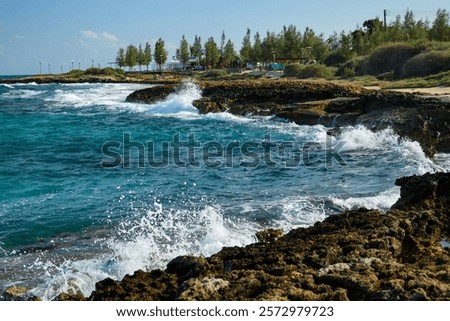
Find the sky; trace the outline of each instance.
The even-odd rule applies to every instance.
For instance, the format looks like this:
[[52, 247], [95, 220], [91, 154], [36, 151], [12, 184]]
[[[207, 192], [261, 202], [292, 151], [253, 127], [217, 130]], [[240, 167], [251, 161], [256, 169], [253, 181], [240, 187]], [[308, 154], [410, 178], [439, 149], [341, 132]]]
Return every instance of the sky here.
[[449, 0], [345, 0], [341, 1], [333, 0], [196, 0], [17, 0], [0, 0], [0, 75], [28, 75], [41, 73], [57, 73], [70, 71], [71, 67], [85, 69], [93, 65], [103, 67], [114, 61], [119, 48], [132, 44], [137, 45], [149, 42], [153, 48], [157, 39], [162, 37], [169, 53], [169, 59], [174, 55], [183, 34], [191, 45], [196, 35], [200, 35], [203, 43], [211, 36], [219, 43], [223, 30], [227, 38], [234, 42], [236, 49], [240, 48], [247, 28], [251, 29], [252, 37], [258, 30], [262, 36], [268, 31], [279, 33], [284, 26], [295, 25], [301, 32], [307, 27], [311, 28], [318, 34], [323, 33], [326, 38], [335, 32], [350, 31], [361, 25], [365, 20], [383, 16], [383, 9], [388, 10], [388, 22], [393, 20], [397, 14], [403, 15], [407, 9], [412, 10], [417, 18], [427, 17], [432, 21], [438, 8], [450, 10]]

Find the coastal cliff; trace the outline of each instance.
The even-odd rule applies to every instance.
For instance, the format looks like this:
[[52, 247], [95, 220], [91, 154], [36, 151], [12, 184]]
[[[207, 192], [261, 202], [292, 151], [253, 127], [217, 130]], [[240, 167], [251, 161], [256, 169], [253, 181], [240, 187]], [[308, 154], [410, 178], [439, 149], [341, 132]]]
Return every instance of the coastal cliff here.
[[286, 300], [450, 300], [450, 249], [447, 241], [450, 236], [450, 173], [438, 173], [399, 178], [395, 183], [401, 187], [401, 197], [386, 214], [375, 210], [361, 209], [331, 216], [311, 227], [295, 229], [284, 235], [280, 230], [266, 230], [257, 234], [258, 242], [244, 247], [229, 247], [210, 257], [181, 256], [172, 260], [165, 270], [156, 270], [149, 272], [137, 271], [132, 275], [127, 275], [121, 281], [106, 279], [96, 284], [96, 288], [89, 298], [64, 294], [58, 296], [61, 300]]
[[[399, 135], [419, 142], [426, 154], [432, 158], [436, 152], [450, 152], [450, 101], [449, 97], [427, 96], [415, 94], [373, 90], [369, 90], [359, 87], [322, 81], [283, 80], [270, 80], [202, 81], [198, 83], [202, 91], [202, 97], [194, 101], [193, 105], [202, 113], [227, 112], [237, 115], [271, 115], [286, 119], [302, 125], [311, 125], [320, 124], [330, 127], [335, 127], [361, 124], [372, 130], [378, 130], [390, 127]], [[127, 101], [151, 103], [164, 99], [171, 93], [176, 92], [181, 84], [167, 84], [166, 85], [139, 90], [128, 96]]]

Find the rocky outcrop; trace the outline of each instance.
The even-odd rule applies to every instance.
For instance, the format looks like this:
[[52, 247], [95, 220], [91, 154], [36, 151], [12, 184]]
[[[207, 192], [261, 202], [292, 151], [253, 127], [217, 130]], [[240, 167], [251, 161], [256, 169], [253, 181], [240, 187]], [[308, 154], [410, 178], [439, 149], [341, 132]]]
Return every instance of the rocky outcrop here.
[[449, 189], [450, 173], [439, 173], [401, 178], [395, 183], [401, 186], [401, 198], [388, 213], [364, 209], [333, 215], [311, 227], [295, 229], [284, 235], [279, 230], [269, 230], [258, 233], [258, 242], [241, 248], [237, 247], [224, 248], [219, 253], [207, 258], [188, 256], [177, 257], [169, 263], [166, 269], [148, 272], [138, 271], [120, 281], [107, 279], [98, 283], [89, 300], [450, 300], [450, 249], [443, 246], [440, 241], [450, 236], [450, 194]]
[[[309, 125], [320, 124], [331, 127], [361, 124], [373, 130], [378, 130], [390, 127], [398, 134], [419, 142], [426, 154], [432, 157], [437, 152], [450, 152], [450, 103], [448, 99], [385, 91], [370, 91], [358, 87], [321, 81], [279, 80], [261, 80], [257, 81], [241, 80], [239, 81], [216, 81], [200, 82], [199, 85], [202, 89], [202, 97], [192, 103], [202, 113], [221, 112], [226, 111], [238, 115], [274, 115], [301, 124]], [[163, 99], [167, 95], [177, 90], [177, 85], [166, 85], [161, 88], [156, 87], [140, 90], [127, 97], [127, 101], [140, 101], [150, 103]]]

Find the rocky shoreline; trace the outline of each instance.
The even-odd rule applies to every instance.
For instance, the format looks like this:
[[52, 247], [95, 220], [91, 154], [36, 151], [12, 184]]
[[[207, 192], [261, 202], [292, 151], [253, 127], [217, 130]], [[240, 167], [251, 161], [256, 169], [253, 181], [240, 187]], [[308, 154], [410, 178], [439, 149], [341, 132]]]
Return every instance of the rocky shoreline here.
[[[290, 80], [268, 80], [202, 81], [198, 82], [202, 92], [202, 97], [192, 103], [201, 113], [220, 112], [226, 111], [236, 115], [272, 115], [292, 121], [298, 124], [307, 125], [321, 124], [328, 127], [336, 127], [361, 124], [372, 130], [378, 130], [390, 127], [399, 135], [419, 142], [426, 154], [432, 158], [436, 152], [450, 152], [450, 101], [449, 97], [427, 96], [417, 94], [375, 90], [369, 90], [359, 87], [322, 81], [312, 81]], [[178, 89], [182, 84], [166, 84], [166, 85], [139, 90], [128, 96], [127, 101], [151, 103], [163, 99]]]
[[244, 247], [229, 247], [210, 257], [180, 256], [171, 261], [165, 270], [146, 272], [140, 270], [119, 280], [106, 279], [97, 283], [95, 291], [87, 298], [72, 294], [61, 294], [57, 300], [305, 300], [450, 300], [450, 248], [444, 240], [450, 238], [450, 172], [400, 178], [395, 183], [401, 187], [401, 197], [386, 214], [376, 210], [361, 209], [331, 216], [309, 228], [298, 228], [284, 235], [280, 230], [268, 230], [258, 233], [258, 242]]
[[[361, 209], [330, 216], [310, 227], [295, 229], [284, 235], [281, 230], [271, 229], [257, 233], [258, 242], [244, 247], [228, 247], [209, 257], [180, 256], [171, 261], [165, 270], [138, 271], [119, 280], [106, 279], [97, 283], [94, 292], [87, 298], [78, 293], [61, 293], [57, 300], [320, 300], [450, 300], [450, 176], [450, 172], [398, 178], [395, 184], [401, 187], [401, 198], [385, 213], [369, 209]], [[362, 124], [375, 130], [391, 127], [400, 135], [418, 141], [430, 157], [437, 152], [450, 152], [449, 100], [439, 97], [369, 90], [360, 87], [318, 81], [276, 80], [254, 81], [201, 81], [202, 97], [193, 103], [202, 113], [227, 111], [237, 115], [271, 115], [308, 125], [321, 124], [335, 128], [330, 134], [339, 135], [339, 126]], [[175, 83], [136, 91], [128, 97], [128, 101], [151, 103], [163, 99], [184, 85]], [[3, 295], [6, 299], [19, 300], [26, 289], [10, 288]]]
[[[368, 209], [361, 209], [331, 216], [311, 227], [295, 229], [284, 235], [281, 230], [268, 230], [257, 233], [258, 242], [242, 248], [237, 247], [225, 248], [209, 258], [187, 256], [177, 257], [168, 264], [166, 270], [138, 271], [120, 281], [107, 279], [96, 284], [96, 289], [89, 298], [63, 294], [58, 299], [117, 300], [450, 300], [450, 250], [446, 242], [450, 237], [450, 173], [439, 173], [400, 178], [395, 183], [401, 187], [401, 197], [387, 213]], [[201, 82], [202, 97], [193, 103], [202, 113], [226, 111], [239, 115], [275, 115], [300, 124], [338, 126], [363, 124], [375, 130], [390, 127], [403, 136], [419, 141], [428, 155], [449, 151], [449, 101], [441, 98], [399, 93], [376, 91], [325, 82], [312, 82], [275, 80], [265, 81]], [[180, 85], [165, 85], [138, 91], [130, 95], [126, 100], [150, 103], [161, 100], [177, 90]]]

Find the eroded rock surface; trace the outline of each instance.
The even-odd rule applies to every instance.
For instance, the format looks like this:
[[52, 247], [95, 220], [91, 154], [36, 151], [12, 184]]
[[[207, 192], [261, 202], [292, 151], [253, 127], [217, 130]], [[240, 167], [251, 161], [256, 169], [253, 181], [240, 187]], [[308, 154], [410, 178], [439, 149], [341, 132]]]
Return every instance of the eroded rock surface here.
[[[242, 80], [240, 81], [211, 81], [198, 83], [202, 90], [202, 98], [195, 100], [192, 104], [202, 113], [220, 112], [227, 111], [236, 115], [273, 115], [290, 120], [299, 124], [310, 125], [321, 124], [329, 127], [361, 124], [373, 130], [378, 130], [390, 127], [400, 135], [419, 142], [426, 154], [432, 157], [437, 152], [450, 152], [450, 100], [437, 97], [385, 91], [371, 91], [353, 86], [321, 81], [277, 80], [260, 80], [256, 81]], [[175, 92], [179, 86], [174, 84], [140, 90], [130, 95], [127, 101], [139, 101], [149, 103], [164, 99], [169, 94]]]
[[126, 276], [122, 281], [106, 280], [99, 282], [88, 300], [450, 300], [450, 249], [442, 246], [441, 241], [450, 236], [450, 194], [449, 189], [450, 173], [439, 173], [401, 178], [395, 183], [401, 186], [401, 198], [386, 214], [375, 210], [362, 209], [331, 216], [311, 227], [295, 229], [284, 235], [275, 229], [259, 233], [259, 242], [245, 247], [224, 248], [219, 253], [207, 258], [188, 256], [177, 257], [169, 263], [165, 271], [158, 270], [150, 272], [137, 271], [134, 275]]

